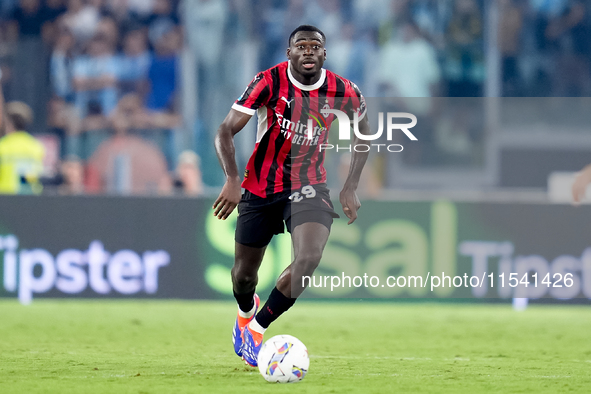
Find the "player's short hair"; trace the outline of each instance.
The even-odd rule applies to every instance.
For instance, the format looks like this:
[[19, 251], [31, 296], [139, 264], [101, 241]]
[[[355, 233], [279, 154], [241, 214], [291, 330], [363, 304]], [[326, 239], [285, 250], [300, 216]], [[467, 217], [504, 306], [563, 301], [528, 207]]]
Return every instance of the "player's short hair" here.
[[288, 45], [291, 46], [292, 40], [298, 32], [307, 31], [316, 32], [320, 34], [322, 38], [323, 43], [324, 45], [326, 41], [326, 37], [324, 33], [318, 28], [314, 26], [310, 25], [299, 25], [290, 35], [288, 41]]
[[33, 120], [33, 112], [30, 106], [23, 102], [14, 101], [6, 104], [6, 114], [13, 127], [18, 131], [25, 131], [32, 122]]

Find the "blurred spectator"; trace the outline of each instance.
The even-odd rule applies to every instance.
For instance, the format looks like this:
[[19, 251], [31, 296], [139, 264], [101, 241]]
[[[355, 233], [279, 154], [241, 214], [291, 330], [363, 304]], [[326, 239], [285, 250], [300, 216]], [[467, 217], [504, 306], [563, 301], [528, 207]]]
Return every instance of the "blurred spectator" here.
[[340, 30], [340, 34], [330, 43], [330, 53], [327, 57], [325, 69], [327, 68], [339, 75], [349, 78], [347, 72], [351, 61], [362, 62], [363, 58], [356, 53], [354, 57], [352, 52], [353, 48], [353, 40], [355, 32], [353, 24], [346, 24]]
[[121, 29], [125, 30], [133, 26], [141, 25], [145, 25], [147, 20], [151, 14], [153, 4], [153, 0], [107, 0], [107, 4], [108, 14], [116, 20]]
[[500, 0], [499, 5], [500, 16], [498, 41], [502, 64], [503, 96], [519, 96], [522, 92], [522, 80], [518, 63], [518, 57], [521, 47], [521, 32], [523, 25], [522, 9], [516, 5], [514, 0]]
[[103, 16], [98, 22], [95, 35], [103, 36], [113, 48], [116, 48], [119, 42], [119, 27], [116, 20], [110, 16]]
[[379, 43], [383, 44], [394, 38], [398, 38], [396, 35], [402, 31], [402, 25], [408, 21], [412, 21], [410, 6], [410, 0], [399, 0], [397, 1], [391, 1], [388, 7], [381, 11], [388, 14], [389, 16], [379, 27]]
[[114, 49], [107, 38], [99, 35], [93, 38], [88, 45], [87, 54], [75, 58], [73, 68], [73, 84], [75, 92], [75, 98], [76, 106], [82, 117], [86, 115], [89, 101], [95, 101], [100, 103], [103, 113], [109, 114], [113, 109], [117, 102], [117, 63], [114, 54]]
[[[400, 38], [393, 39], [385, 45], [382, 49], [378, 72], [383, 95], [387, 97], [418, 98], [428, 98], [436, 95], [437, 87], [440, 77], [440, 72], [435, 51], [431, 44], [421, 36], [416, 24], [411, 21], [407, 21], [402, 24]], [[423, 114], [430, 110], [430, 100], [406, 100], [406, 105], [413, 105], [412, 111]]]
[[563, 13], [550, 19], [545, 32], [546, 40], [551, 46], [551, 54], [555, 59], [555, 69], [553, 81], [553, 91], [555, 96], [588, 96], [591, 92], [590, 63], [591, 48], [590, 39], [591, 28], [589, 20], [589, 6], [581, 0], [573, 0], [566, 8]]
[[[125, 25], [134, 16], [131, 16], [135, 14], [128, 3], [128, 0], [109, 0], [108, 5], [109, 14], [116, 19], [119, 25]], [[145, 3], [150, 4], [152, 1], [146, 0]]]
[[10, 36], [14, 38], [21, 37], [40, 37], [44, 23], [48, 20], [42, 7], [41, 0], [19, 0], [18, 7], [13, 12], [9, 28], [11, 32]]
[[134, 14], [142, 16], [146, 16], [151, 14], [154, 6], [154, 0], [111, 0], [111, 4], [116, 3], [120, 3], [126, 5], [126, 10]]
[[6, 118], [5, 127], [6, 135], [0, 139], [0, 193], [9, 194], [38, 194], [42, 192], [42, 186], [40, 181], [43, 171], [43, 160], [45, 153], [43, 145], [25, 130], [33, 122], [33, 114], [31, 108], [22, 102], [11, 102], [6, 105]]
[[546, 32], [549, 22], [551, 19], [561, 15], [566, 11], [567, 4], [569, 0], [556, 0], [552, 1], [536, 0], [528, 0], [526, 10], [526, 32], [525, 39], [529, 38], [529, 48], [525, 48], [526, 56], [525, 69], [528, 88], [527, 94], [533, 96], [544, 96], [551, 95], [552, 86], [552, 76], [556, 71], [556, 61], [554, 53], [556, 49], [555, 42], [551, 42], [547, 39]]
[[203, 187], [202, 176], [200, 168], [200, 159], [198, 155], [192, 151], [186, 150], [179, 155], [177, 168], [176, 169], [176, 178], [174, 182], [175, 189], [176, 189], [181, 193], [186, 195], [195, 196], [203, 194]]
[[344, 17], [342, 13], [342, 5], [340, 0], [323, 0], [318, 2], [319, 9], [320, 13], [323, 17], [318, 21], [317, 25], [327, 36], [337, 36], [341, 32], [344, 22]]
[[112, 120], [115, 136], [104, 142], [88, 161], [88, 191], [93, 192], [104, 192], [126, 194], [169, 194], [172, 188], [172, 183], [167, 171], [166, 161], [162, 153], [153, 145], [136, 136], [128, 135], [132, 124], [131, 120], [118, 108], [114, 114]]
[[101, 15], [105, 15], [107, 12], [106, 0], [85, 0], [88, 6], [95, 8]]
[[392, 8], [390, 0], [352, 0], [352, 12], [353, 21], [357, 29], [376, 29], [388, 21], [392, 16]]
[[45, 18], [47, 22], [44, 24], [42, 33], [47, 43], [53, 44], [57, 38], [59, 34], [59, 19], [62, 14], [66, 12], [66, 8], [63, 0], [45, 0], [45, 4], [43, 9], [43, 13]]
[[[422, 37], [416, 24], [411, 19], [400, 24], [400, 33], [392, 40], [383, 47], [378, 71], [378, 81], [381, 87], [381, 91], [384, 96], [397, 98], [393, 103], [400, 111], [413, 113], [415, 116], [430, 115], [434, 108], [432, 98], [437, 95], [440, 72], [435, 51], [432, 45]], [[405, 148], [404, 161], [414, 164], [424, 163], [432, 158], [433, 143], [432, 128], [429, 123], [429, 117], [424, 116], [422, 122], [414, 129], [420, 133], [422, 142], [420, 146], [416, 145]], [[389, 155], [387, 160], [393, 160], [392, 155]]]
[[62, 195], [78, 195], [84, 193], [84, 166], [81, 160], [75, 156], [69, 156], [60, 164], [60, 176], [59, 174], [60, 181], [58, 184], [58, 193]]
[[176, 112], [152, 111], [145, 107], [140, 96], [136, 94], [127, 94], [120, 100], [117, 110], [117, 114], [122, 114], [130, 121], [130, 129], [133, 134], [141, 137], [147, 141], [151, 142], [157, 146], [165, 155], [170, 169], [174, 168], [174, 130], [181, 125], [181, 116]]
[[82, 131], [85, 132], [96, 130], [104, 129], [109, 127], [109, 121], [107, 117], [103, 114], [101, 106], [98, 102], [94, 101], [90, 101], [88, 104], [88, 109], [87, 116], [83, 119], [82, 124]]
[[73, 132], [74, 126], [78, 123], [75, 122], [76, 116], [72, 107], [67, 105], [67, 103], [61, 97], [54, 97], [48, 102], [47, 111], [48, 115], [47, 122], [47, 133], [54, 135], [59, 139], [60, 151], [60, 158], [66, 157], [67, 149], [67, 136]]
[[68, 102], [74, 101], [74, 92], [72, 84], [73, 72], [73, 52], [75, 44], [75, 37], [67, 30], [62, 30], [59, 34], [55, 42], [50, 62], [50, 78], [54, 94]]
[[[373, 29], [365, 29], [363, 30], [357, 30], [352, 32], [352, 39], [347, 68], [344, 76], [357, 84], [365, 87], [364, 91], [368, 97], [377, 95], [374, 86], [375, 75], [373, 65], [377, 64], [378, 52], [376, 45], [377, 39]], [[346, 28], [343, 32], [345, 35]]]
[[[329, 41], [327, 52], [328, 53], [325, 68], [329, 69], [337, 74], [342, 76], [354, 82], [359, 85], [367, 86], [369, 78], [367, 74], [373, 71], [377, 52], [375, 34], [372, 34], [372, 29], [356, 29], [354, 23], [346, 23], [337, 35]], [[368, 96], [376, 95], [375, 89], [367, 88], [363, 92]]]
[[63, 138], [61, 144], [60, 157], [75, 156], [85, 160], [91, 156], [101, 143], [108, 139], [112, 134], [110, 122], [107, 117], [103, 114], [101, 104], [95, 101], [89, 101], [87, 109], [87, 115], [84, 119], [79, 117], [76, 110], [59, 98], [53, 98], [50, 102], [50, 115], [48, 119], [48, 131], [53, 134]]
[[[259, 69], [266, 69], [275, 65], [275, 60], [279, 54], [287, 48], [287, 44], [284, 34], [285, 27], [284, 22], [286, 15], [285, 3], [278, 0], [260, 0], [258, 4], [260, 8], [261, 12], [258, 19], [259, 22], [258, 27], [262, 36], [263, 44], [261, 48], [261, 53], [259, 57]], [[196, 49], [199, 45], [199, 38], [192, 30], [187, 30], [188, 39], [191, 46]]]
[[445, 31], [451, 12], [451, 1], [427, 0], [414, 0], [411, 5], [411, 13], [413, 21], [417, 24], [422, 32], [433, 44], [438, 50], [444, 49], [445, 43]]
[[123, 116], [128, 120], [130, 129], [148, 129], [154, 127], [152, 113], [149, 112], [144, 106], [140, 96], [134, 93], [130, 93], [122, 97], [118, 104], [116, 112], [113, 116]]
[[173, 109], [178, 80], [179, 55], [182, 45], [182, 38], [180, 30], [171, 24], [168, 30], [164, 31], [160, 36], [156, 37], [153, 43], [155, 50], [154, 56], [149, 70], [150, 92], [147, 99], [147, 105], [149, 109], [157, 111], [167, 111]]
[[153, 0], [152, 7], [152, 11], [149, 15], [146, 21], [149, 29], [149, 35], [151, 40], [154, 41], [166, 31], [168, 31], [171, 24], [177, 26], [179, 23], [179, 19], [173, 6], [171, 0]]
[[147, 38], [144, 29], [137, 29], [127, 32], [123, 39], [123, 53], [119, 55], [117, 60], [118, 66], [119, 89], [121, 94], [124, 95], [131, 92], [138, 93], [142, 96], [146, 94], [148, 73], [152, 62], [152, 57], [148, 49]]
[[76, 38], [77, 42], [83, 43], [92, 38], [95, 34], [100, 18], [100, 13], [96, 8], [86, 5], [83, 0], [68, 0], [67, 9], [66, 13], [61, 16], [60, 24], [71, 31]]
[[57, 20], [58, 17], [65, 13], [67, 9], [65, 5], [65, 0], [45, 0], [44, 12], [47, 19], [52, 21]]
[[84, 163], [76, 155], [68, 155], [63, 161], [59, 161], [56, 166], [57, 172], [55, 175], [46, 177], [42, 179], [44, 194], [48, 194], [52, 195], [56, 194], [61, 195], [79, 195], [85, 193], [85, 172]]
[[180, 115], [173, 113], [148, 111], [150, 110], [145, 107], [141, 98], [138, 94], [130, 93], [121, 98], [117, 107], [116, 114], [123, 115], [128, 118], [130, 123], [129, 125], [132, 130], [161, 129], [173, 129], [179, 126], [181, 121]]
[[[224, 28], [226, 24], [228, 15], [227, 2], [224, 0], [194, 0], [199, 6], [190, 8], [193, 12], [186, 15], [187, 25], [192, 27], [187, 30], [190, 44], [206, 67], [215, 67], [219, 68], [219, 60], [223, 53], [224, 49]], [[153, 41], [153, 37], [149, 38]]]
[[568, 4], [570, 0], [555, 0], [551, 1], [545, 0], [529, 0], [529, 5], [536, 17], [535, 22], [535, 33], [537, 46], [539, 50], [544, 51], [552, 45], [547, 40], [546, 32], [551, 19], [561, 16], [566, 12]]
[[454, 0], [454, 12], [449, 24], [447, 32], [447, 45], [445, 57], [445, 70], [448, 81], [448, 97], [478, 97], [483, 95], [482, 86], [484, 78], [484, 58], [483, 25], [482, 14], [475, 0]]
[[88, 111], [87, 116], [80, 121], [77, 125], [78, 129], [71, 129], [70, 134], [74, 140], [78, 137], [77, 145], [74, 154], [76, 154], [84, 160], [86, 160], [93, 155], [100, 145], [111, 137], [112, 133], [111, 124], [109, 120], [102, 111], [101, 105], [95, 101], [91, 101], [88, 105]]

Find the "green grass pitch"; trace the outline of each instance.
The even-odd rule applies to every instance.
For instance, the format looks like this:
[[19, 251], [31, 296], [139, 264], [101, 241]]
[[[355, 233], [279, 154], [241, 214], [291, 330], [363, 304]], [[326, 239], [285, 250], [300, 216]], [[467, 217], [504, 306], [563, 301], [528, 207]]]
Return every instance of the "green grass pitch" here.
[[266, 337], [278, 334], [291, 334], [301, 339], [308, 347], [311, 357], [310, 371], [302, 383], [284, 385], [266, 383], [256, 370], [245, 366], [232, 352], [231, 329], [235, 315], [235, 304], [230, 302], [134, 301], [59, 301], [37, 300], [28, 308], [6, 300], [0, 302], [0, 393], [333, 393], [500, 392], [589, 392], [591, 388], [591, 308], [579, 306], [532, 306], [524, 312], [515, 312], [507, 305], [428, 304], [355, 302], [337, 303], [301, 301], [268, 330]]

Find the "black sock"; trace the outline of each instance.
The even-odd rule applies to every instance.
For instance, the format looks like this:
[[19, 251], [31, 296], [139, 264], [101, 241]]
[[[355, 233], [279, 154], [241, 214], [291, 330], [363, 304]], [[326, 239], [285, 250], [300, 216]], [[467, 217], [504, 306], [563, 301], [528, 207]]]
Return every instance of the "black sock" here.
[[285, 296], [275, 287], [272, 291], [267, 301], [261, 310], [257, 313], [256, 318], [257, 322], [265, 329], [283, 313], [293, 306], [297, 298], [289, 298]]
[[242, 294], [238, 294], [234, 291], [233, 293], [236, 300], [238, 304], [240, 310], [244, 312], [248, 312], [252, 310], [254, 306], [254, 298], [255, 290]]

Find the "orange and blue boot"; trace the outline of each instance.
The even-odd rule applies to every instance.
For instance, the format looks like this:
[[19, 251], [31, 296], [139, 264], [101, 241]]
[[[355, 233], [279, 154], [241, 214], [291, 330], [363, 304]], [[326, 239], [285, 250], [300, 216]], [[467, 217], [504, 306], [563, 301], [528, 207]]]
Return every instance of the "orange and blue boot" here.
[[240, 357], [242, 357], [243, 333], [245, 326], [253, 319], [257, 312], [260, 305], [260, 301], [259, 297], [256, 293], [254, 296], [255, 308], [253, 315], [249, 318], [242, 317], [238, 314], [233, 330], [232, 335], [232, 340], [234, 347], [235, 353]]
[[263, 334], [251, 329], [248, 323], [243, 330], [242, 358], [249, 366], [256, 367], [258, 364], [258, 355], [262, 347], [263, 341]]

